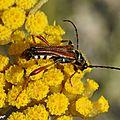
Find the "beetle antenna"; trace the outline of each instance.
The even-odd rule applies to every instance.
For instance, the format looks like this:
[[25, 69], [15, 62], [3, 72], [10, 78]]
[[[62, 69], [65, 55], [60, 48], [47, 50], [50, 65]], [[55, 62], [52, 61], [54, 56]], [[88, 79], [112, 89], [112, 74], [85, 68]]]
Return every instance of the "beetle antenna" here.
[[120, 70], [120, 68], [116, 67], [108, 66], [96, 65], [89, 65], [86, 67], [91, 68], [103, 68], [104, 70], [104, 68], [108, 69], [119, 70]]
[[63, 22], [70, 22], [73, 26], [75, 29], [77, 41], [77, 51], [79, 48], [79, 41], [78, 32], [77, 28], [73, 22], [69, 20], [63, 20]]

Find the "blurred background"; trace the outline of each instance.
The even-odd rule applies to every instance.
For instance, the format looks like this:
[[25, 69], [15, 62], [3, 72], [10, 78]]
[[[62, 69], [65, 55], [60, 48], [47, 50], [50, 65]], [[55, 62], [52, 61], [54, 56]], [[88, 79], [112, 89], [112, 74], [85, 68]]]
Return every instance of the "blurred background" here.
[[[61, 25], [66, 32], [66, 34], [63, 38], [70, 39], [75, 43], [76, 41], [75, 32], [73, 26], [72, 26], [68, 23], [63, 23], [62, 20], [64, 19], [68, 19], [74, 22], [78, 29], [80, 41], [79, 42], [79, 48], [85, 55], [87, 59], [92, 64], [103, 65], [107, 65], [120, 67], [120, 0], [49, 0], [49, 2], [45, 5], [42, 8], [48, 16], [48, 18], [50, 22], [52, 25], [55, 19], [57, 23]], [[92, 78], [97, 81], [100, 85], [99, 89], [95, 94], [96, 97], [103, 95], [108, 99], [110, 104], [110, 108], [109, 112], [101, 115], [95, 118], [95, 120], [120, 120], [120, 71], [111, 70], [103, 69], [95, 69], [86, 77], [91, 78]]]

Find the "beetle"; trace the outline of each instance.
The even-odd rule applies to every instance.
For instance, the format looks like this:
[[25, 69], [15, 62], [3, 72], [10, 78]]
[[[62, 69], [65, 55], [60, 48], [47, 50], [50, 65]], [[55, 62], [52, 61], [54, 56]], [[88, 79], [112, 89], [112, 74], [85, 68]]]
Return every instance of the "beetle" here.
[[[92, 64], [88, 65], [88, 64], [83, 56], [81, 52], [78, 51], [79, 47], [79, 41], [78, 32], [77, 28], [73, 22], [69, 20], [64, 20], [64, 22], [70, 22], [73, 26], [75, 28], [77, 41], [77, 49], [74, 48], [74, 46], [70, 40], [68, 41], [68, 45], [60, 46], [51, 46], [48, 42], [43, 36], [39, 35], [40, 36], [35, 36], [36, 37], [38, 38], [46, 44], [46, 46], [36, 45], [32, 46], [24, 51], [21, 55], [21, 57], [22, 57], [28, 60], [32, 58], [35, 59], [43, 58], [44, 59], [50, 59], [54, 60], [55, 63], [69, 63], [73, 64], [75, 71], [72, 76], [78, 71], [79, 68], [82, 71], [88, 68], [104, 68], [109, 69], [120, 70], [120, 68], [110, 66], [94, 65], [90, 65]], [[35, 75], [42, 71], [43, 70], [44, 70], [48, 67], [52, 65], [50, 64], [51, 65], [47, 65], [39, 68], [31, 72], [29, 76]], [[33, 36], [32, 34], [33, 40], [34, 38], [34, 34]], [[64, 42], [67, 40], [63, 40]]]

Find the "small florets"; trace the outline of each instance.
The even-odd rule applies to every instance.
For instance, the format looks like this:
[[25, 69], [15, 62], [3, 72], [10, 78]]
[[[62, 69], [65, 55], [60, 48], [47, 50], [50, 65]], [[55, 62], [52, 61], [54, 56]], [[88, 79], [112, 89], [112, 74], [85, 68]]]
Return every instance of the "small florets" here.
[[10, 66], [9, 69], [8, 68], [5, 72], [5, 79], [9, 82], [13, 84], [15, 84], [19, 83], [23, 81], [24, 70], [19, 66], [13, 65], [15, 66]]
[[48, 117], [49, 113], [48, 113], [43, 105], [37, 105], [39, 106], [35, 105], [34, 107], [30, 107], [26, 110], [24, 112], [26, 115], [26, 120], [48, 120]]
[[7, 120], [26, 120], [26, 117], [23, 113], [19, 112], [13, 112], [9, 117]]
[[65, 113], [65, 112], [68, 108], [69, 102], [67, 97], [63, 94], [57, 93], [55, 93], [49, 96], [47, 102], [46, 100], [47, 104], [47, 108], [48, 108], [50, 113], [53, 115], [61, 115]]
[[73, 120], [73, 117], [64, 115], [65, 116], [62, 116], [56, 119], [59, 120]]
[[3, 71], [7, 66], [9, 62], [9, 58], [6, 56], [0, 55], [0, 71]]
[[25, 106], [30, 102], [30, 100], [26, 91], [27, 90], [23, 90], [21, 86], [12, 86], [12, 87], [11, 91], [10, 89], [7, 96], [7, 100], [9, 103], [9, 105], [16, 106], [19, 110], [20, 107]]
[[46, 97], [48, 92], [49, 92], [49, 88], [46, 84], [45, 86], [45, 83], [41, 82], [41, 80], [37, 80], [37, 81], [29, 83], [27, 89], [27, 93], [29, 97], [37, 100], [37, 101], [41, 100]]
[[76, 102], [76, 111], [77, 111], [82, 115], [86, 117], [89, 116], [89, 115], [91, 112], [93, 108], [93, 103], [86, 97], [83, 97], [79, 98]]
[[41, 12], [38, 12], [34, 14], [30, 14], [27, 18], [27, 20], [25, 24], [25, 27], [27, 31], [34, 35], [43, 33], [43, 32], [45, 28], [48, 24], [47, 15], [46, 17], [45, 13]]
[[14, 4], [15, 0], [0, 0], [0, 10], [2, 10], [6, 9]]
[[6, 94], [4, 89], [2, 88], [0, 88], [0, 108], [2, 108], [5, 104]]
[[10, 37], [12, 32], [11, 29], [7, 28], [7, 27], [0, 24], [0, 45], [4, 45], [9, 43], [10, 41]]
[[27, 10], [31, 8], [35, 5], [38, 0], [16, 0], [16, 5], [21, 8]]
[[65, 87], [66, 91], [72, 94], [82, 94], [84, 90], [84, 86], [82, 82], [81, 80], [80, 82], [81, 76], [82, 73], [76, 73], [72, 78], [68, 78], [67, 82], [65, 83]]
[[47, 85], [51, 86], [55, 86], [61, 84], [61, 83], [64, 79], [64, 76], [60, 69], [54, 68], [52, 68], [50, 69], [44, 73], [43, 80]]
[[3, 12], [2, 19], [3, 22], [5, 26], [6, 26], [11, 29], [16, 29], [20, 27], [24, 24], [25, 19], [26, 15], [25, 17], [25, 11], [17, 7], [11, 7], [11, 8]]

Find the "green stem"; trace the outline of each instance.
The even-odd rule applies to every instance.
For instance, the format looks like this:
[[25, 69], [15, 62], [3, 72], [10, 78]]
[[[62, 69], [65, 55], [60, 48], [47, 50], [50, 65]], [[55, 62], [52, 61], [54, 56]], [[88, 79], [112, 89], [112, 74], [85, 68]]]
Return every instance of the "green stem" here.
[[34, 8], [30, 10], [29, 14], [33, 14], [37, 12], [47, 1], [48, 3], [48, 0], [40, 0], [35, 6]]

